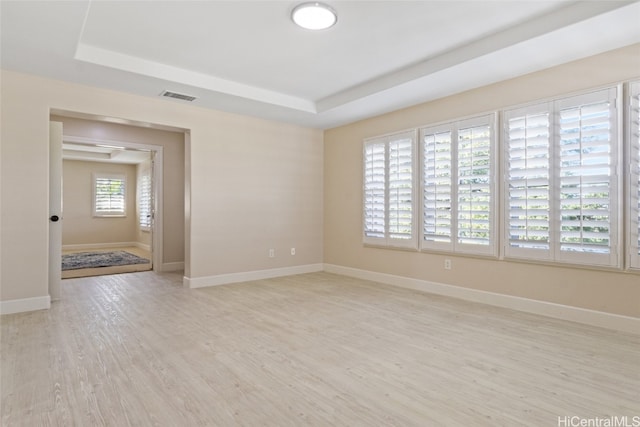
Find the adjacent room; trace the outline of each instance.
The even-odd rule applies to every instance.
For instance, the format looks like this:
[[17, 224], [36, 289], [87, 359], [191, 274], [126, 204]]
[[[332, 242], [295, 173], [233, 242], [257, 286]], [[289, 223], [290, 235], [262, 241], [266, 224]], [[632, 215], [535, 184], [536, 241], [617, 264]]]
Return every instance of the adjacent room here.
[[[138, 189], [151, 182], [149, 173], [151, 161], [149, 152], [128, 152], [123, 148], [111, 148], [87, 145], [65, 144], [66, 153], [63, 159], [63, 194], [68, 197], [63, 202], [64, 209], [62, 245], [62, 278], [83, 277], [121, 272], [151, 271], [151, 232], [147, 218], [150, 214], [149, 203], [150, 188], [138, 195]], [[111, 160], [115, 152], [118, 156], [140, 153], [140, 163], [103, 162], [86, 159], [105, 153]], [[136, 215], [131, 213], [136, 208]]]
[[[64, 211], [62, 226], [62, 278], [83, 277], [98, 275], [151, 270], [156, 252], [156, 261], [163, 271], [184, 270], [184, 133], [153, 129], [66, 116], [52, 115], [49, 120], [61, 123], [63, 128], [62, 157], [62, 204]], [[170, 225], [164, 228], [165, 217]]]
[[640, 1], [341, 1], [61, 2], [0, 0], [0, 326], [0, 415], [2, 426], [71, 425], [145, 426], [347, 426], [640, 425]]

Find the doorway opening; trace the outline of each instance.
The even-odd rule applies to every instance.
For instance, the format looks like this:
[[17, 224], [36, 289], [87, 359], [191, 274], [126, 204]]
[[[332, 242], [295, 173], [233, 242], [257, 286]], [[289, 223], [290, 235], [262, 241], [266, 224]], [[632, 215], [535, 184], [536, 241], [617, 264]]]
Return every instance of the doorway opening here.
[[[55, 138], [51, 135], [51, 154], [50, 199], [55, 199], [55, 185], [61, 187], [60, 206], [55, 215], [53, 207], [51, 217], [60, 217], [61, 221], [50, 223], [50, 266], [49, 287], [52, 300], [59, 297], [60, 277], [80, 277], [97, 273], [106, 274], [153, 269], [157, 271], [176, 271], [185, 269], [185, 200], [187, 185], [185, 158], [189, 142], [188, 130], [165, 126], [59, 110], [51, 110], [50, 121], [59, 123], [60, 142], [54, 143]], [[61, 276], [61, 261], [63, 249], [65, 254], [94, 251], [101, 259], [103, 252], [126, 252], [147, 262], [125, 259], [123, 266], [95, 267], [96, 271], [72, 272]], [[103, 226], [97, 237], [87, 237], [92, 224]], [[165, 152], [171, 157], [165, 167]], [[60, 172], [56, 175], [54, 166], [60, 164]], [[78, 171], [83, 177], [84, 183], [79, 182]], [[74, 203], [80, 205], [82, 213], [74, 207]], [[169, 227], [165, 228], [165, 217], [169, 220]], [[57, 154], [54, 144], [61, 146]], [[164, 187], [165, 181], [169, 183], [169, 190]], [[123, 234], [127, 226], [130, 234]], [[85, 199], [78, 202], [75, 197]]]

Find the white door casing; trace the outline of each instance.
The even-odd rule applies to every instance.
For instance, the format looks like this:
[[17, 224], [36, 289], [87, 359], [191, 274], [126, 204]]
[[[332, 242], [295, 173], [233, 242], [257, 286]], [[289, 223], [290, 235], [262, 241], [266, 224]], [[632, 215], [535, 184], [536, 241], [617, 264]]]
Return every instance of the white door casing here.
[[62, 152], [63, 130], [63, 123], [50, 121], [50, 136], [49, 147], [50, 151], [49, 160], [49, 249], [48, 276], [48, 292], [51, 300], [54, 301], [60, 299], [61, 272], [62, 247], [62, 222], [63, 218], [62, 209]]

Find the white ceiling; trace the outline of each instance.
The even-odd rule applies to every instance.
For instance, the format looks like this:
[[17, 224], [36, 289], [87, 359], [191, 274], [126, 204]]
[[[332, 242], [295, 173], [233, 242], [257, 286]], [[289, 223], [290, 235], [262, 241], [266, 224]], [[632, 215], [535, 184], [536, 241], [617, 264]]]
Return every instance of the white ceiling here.
[[[314, 32], [298, 28], [288, 18], [297, 1], [40, 1], [1, 1], [1, 59], [3, 68], [153, 97], [166, 90], [197, 96], [194, 105], [320, 128], [329, 128], [631, 44], [640, 42], [640, 1], [481, 1], [353, 1], [325, 0], [338, 12], [338, 24], [327, 30]], [[186, 102], [167, 98], [168, 102]]]

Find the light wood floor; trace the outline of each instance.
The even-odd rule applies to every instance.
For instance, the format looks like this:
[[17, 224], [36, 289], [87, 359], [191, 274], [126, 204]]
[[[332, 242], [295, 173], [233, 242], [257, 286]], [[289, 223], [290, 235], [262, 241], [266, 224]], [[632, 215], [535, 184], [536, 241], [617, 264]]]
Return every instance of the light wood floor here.
[[182, 288], [180, 274], [148, 272], [65, 280], [62, 285], [62, 299], [49, 310], [1, 317], [1, 398], [3, 426], [75, 425], [146, 426], [496, 426], [506, 425], [557, 426], [559, 416], [599, 417], [640, 415], [640, 336], [621, 333], [412, 291], [325, 273], [317, 273], [193, 290]]
[[[108, 267], [90, 268], [67, 270], [61, 272], [61, 279], [117, 274], [134, 272], [147, 271], [152, 269], [152, 262], [144, 264], [133, 264]], [[98, 252], [125, 251], [138, 256], [151, 260], [151, 252], [135, 246], [126, 246], [124, 247], [119, 247], [66, 250], [62, 251], [63, 255], [67, 254], [83, 252]]]

